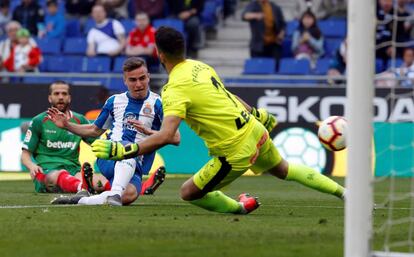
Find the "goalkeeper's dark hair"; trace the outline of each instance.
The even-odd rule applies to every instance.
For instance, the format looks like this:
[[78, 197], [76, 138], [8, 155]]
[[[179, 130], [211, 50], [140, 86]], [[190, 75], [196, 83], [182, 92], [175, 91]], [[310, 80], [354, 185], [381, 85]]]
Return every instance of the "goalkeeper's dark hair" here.
[[58, 80], [54, 81], [54, 82], [50, 84], [49, 89], [49, 95], [53, 94], [52, 93], [52, 86], [55, 85], [59, 84], [62, 85], [67, 85], [68, 87], [68, 92], [70, 96], [71, 92], [71, 87], [70, 83], [67, 82], [62, 80]]
[[155, 39], [156, 45], [159, 51], [163, 53], [168, 59], [173, 60], [179, 60], [185, 58], [185, 40], [183, 34], [171, 27], [162, 26], [158, 28], [155, 34]]
[[122, 68], [124, 72], [129, 72], [139, 68], [143, 66], [146, 67], [147, 67], [146, 63], [144, 59], [139, 57], [130, 57], [126, 59], [123, 64], [123, 68]]

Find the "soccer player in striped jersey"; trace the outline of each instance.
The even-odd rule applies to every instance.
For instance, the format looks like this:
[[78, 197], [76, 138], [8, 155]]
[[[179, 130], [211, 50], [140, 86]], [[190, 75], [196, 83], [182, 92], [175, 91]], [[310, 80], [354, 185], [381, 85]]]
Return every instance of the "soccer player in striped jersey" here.
[[156, 45], [160, 60], [169, 74], [169, 79], [162, 91], [163, 108], [165, 117], [161, 130], [142, 141], [125, 147], [118, 143], [104, 140], [96, 140], [92, 145], [92, 149], [99, 158], [118, 160], [148, 153], [172, 142], [179, 125], [182, 119], [205, 141], [212, 159], [181, 186], [181, 198], [190, 203], [205, 209], [216, 212], [246, 214], [260, 207], [257, 199], [247, 194], [240, 194], [238, 202], [224, 194], [219, 190], [231, 183], [249, 169], [256, 173], [267, 172], [276, 177], [287, 180], [292, 180], [314, 189], [343, 198], [344, 188], [332, 180], [309, 167], [299, 164], [289, 163], [282, 158], [270, 138], [268, 132], [272, 130], [276, 124], [276, 119], [265, 110], [252, 108], [232, 94], [226, 89], [213, 68], [202, 62], [185, 58], [185, 40], [181, 33], [172, 28], [166, 27], [160, 27], [156, 33]]
[[[150, 77], [144, 60], [137, 57], [130, 57], [123, 63], [124, 78], [124, 82], [128, 88], [127, 92], [114, 95], [108, 98], [99, 115], [93, 124], [86, 125], [82, 125], [70, 122], [66, 119], [65, 114], [54, 108], [48, 109], [48, 114], [58, 127], [64, 128], [73, 133], [82, 136], [90, 136], [97, 137], [103, 134], [107, 129], [111, 130], [108, 137], [111, 141], [116, 142], [127, 147], [132, 143], [137, 143], [141, 141], [149, 135], [153, 134], [160, 129], [163, 118], [163, 113], [161, 100], [159, 95], [150, 91], [149, 86]], [[147, 174], [151, 167], [155, 156], [155, 151], [150, 151], [143, 155], [135, 156], [118, 161], [99, 159], [97, 161], [97, 165], [104, 176], [111, 181], [111, 190], [102, 193], [98, 195], [90, 196], [83, 194], [79, 194], [72, 197], [61, 197], [56, 199], [51, 203], [60, 204], [74, 204], [97, 205], [101, 204], [120, 205], [126, 205], [131, 203], [137, 199], [142, 189], [141, 179], [143, 174]], [[163, 179], [157, 175], [164, 175], [165, 170], [161, 167], [149, 181], [143, 186], [148, 187], [161, 182], [155, 180]], [[175, 144], [179, 143], [179, 134], [177, 134]]]
[[[58, 127], [48, 118], [46, 112], [42, 112], [33, 118], [26, 133], [22, 147], [22, 162], [29, 171], [35, 187], [35, 191], [43, 193], [52, 192], [60, 192], [75, 193], [83, 189], [100, 192], [110, 188], [108, 181], [100, 174], [91, 177], [91, 169], [89, 164], [85, 164], [81, 167], [79, 160], [79, 148], [81, 139], [90, 144], [96, 138], [82, 138]], [[63, 81], [56, 81], [50, 85], [48, 99], [50, 103], [53, 107], [66, 114], [68, 119], [72, 122], [80, 124], [89, 124], [89, 121], [82, 115], [70, 110], [71, 97], [69, 84]]]

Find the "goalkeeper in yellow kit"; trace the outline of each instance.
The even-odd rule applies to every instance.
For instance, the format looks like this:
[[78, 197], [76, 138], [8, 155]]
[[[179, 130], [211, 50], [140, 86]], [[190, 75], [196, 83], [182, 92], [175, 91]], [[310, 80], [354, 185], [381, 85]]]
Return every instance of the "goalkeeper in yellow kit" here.
[[299, 164], [289, 163], [281, 157], [276, 148], [269, 137], [269, 133], [276, 125], [276, 119], [263, 109], [256, 109], [249, 106], [240, 99], [227, 91], [220, 79], [213, 68], [199, 61], [185, 59], [185, 42], [181, 33], [169, 27], [160, 27], [156, 33], [156, 45], [160, 60], [169, 74], [168, 83], [163, 87], [161, 96], [163, 104], [164, 120], [160, 131], [137, 144], [132, 144], [125, 146], [119, 143], [105, 140], [97, 140], [92, 144], [92, 148], [98, 158], [118, 160], [151, 152], [167, 144], [171, 143], [181, 121], [184, 120], [205, 142], [212, 157], [203, 167], [182, 185], [181, 190], [182, 199], [207, 210], [225, 213], [233, 213], [246, 214], [256, 209], [259, 205], [258, 199], [247, 194], [241, 194], [237, 201], [225, 195], [219, 190], [232, 182], [249, 169], [256, 173], [267, 172], [281, 179], [296, 181], [311, 188], [343, 198], [344, 188], [332, 180], [309, 167]]

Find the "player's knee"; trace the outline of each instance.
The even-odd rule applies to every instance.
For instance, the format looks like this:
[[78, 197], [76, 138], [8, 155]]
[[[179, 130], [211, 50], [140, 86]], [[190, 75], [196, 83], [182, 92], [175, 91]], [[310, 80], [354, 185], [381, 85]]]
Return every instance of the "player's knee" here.
[[205, 193], [196, 187], [192, 180], [193, 179], [188, 179], [181, 187], [180, 194], [182, 199], [185, 201], [190, 201], [202, 198], [205, 194]]
[[139, 195], [135, 187], [133, 186], [128, 185], [122, 196], [122, 204], [125, 205], [129, 205], [133, 203], [138, 197]]
[[59, 171], [55, 171], [48, 173], [45, 177], [45, 181], [44, 181], [46, 185], [56, 185], [57, 183], [58, 178], [61, 172], [63, 172], [63, 170], [57, 170]]
[[272, 175], [277, 177], [281, 179], [285, 179], [287, 175], [288, 171], [288, 163], [286, 160], [282, 159], [282, 161], [274, 167], [269, 170], [269, 173]]

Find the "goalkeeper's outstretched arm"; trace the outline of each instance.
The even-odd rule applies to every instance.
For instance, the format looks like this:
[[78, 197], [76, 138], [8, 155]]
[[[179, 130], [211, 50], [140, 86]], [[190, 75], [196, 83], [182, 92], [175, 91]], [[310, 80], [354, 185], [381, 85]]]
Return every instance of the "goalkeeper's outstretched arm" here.
[[277, 122], [276, 118], [265, 109], [263, 108], [255, 109], [257, 108], [252, 107], [245, 102], [240, 97], [236, 96], [240, 103], [242, 103], [245, 108], [249, 112], [260, 122], [265, 126], [269, 133], [276, 127], [277, 123]]

